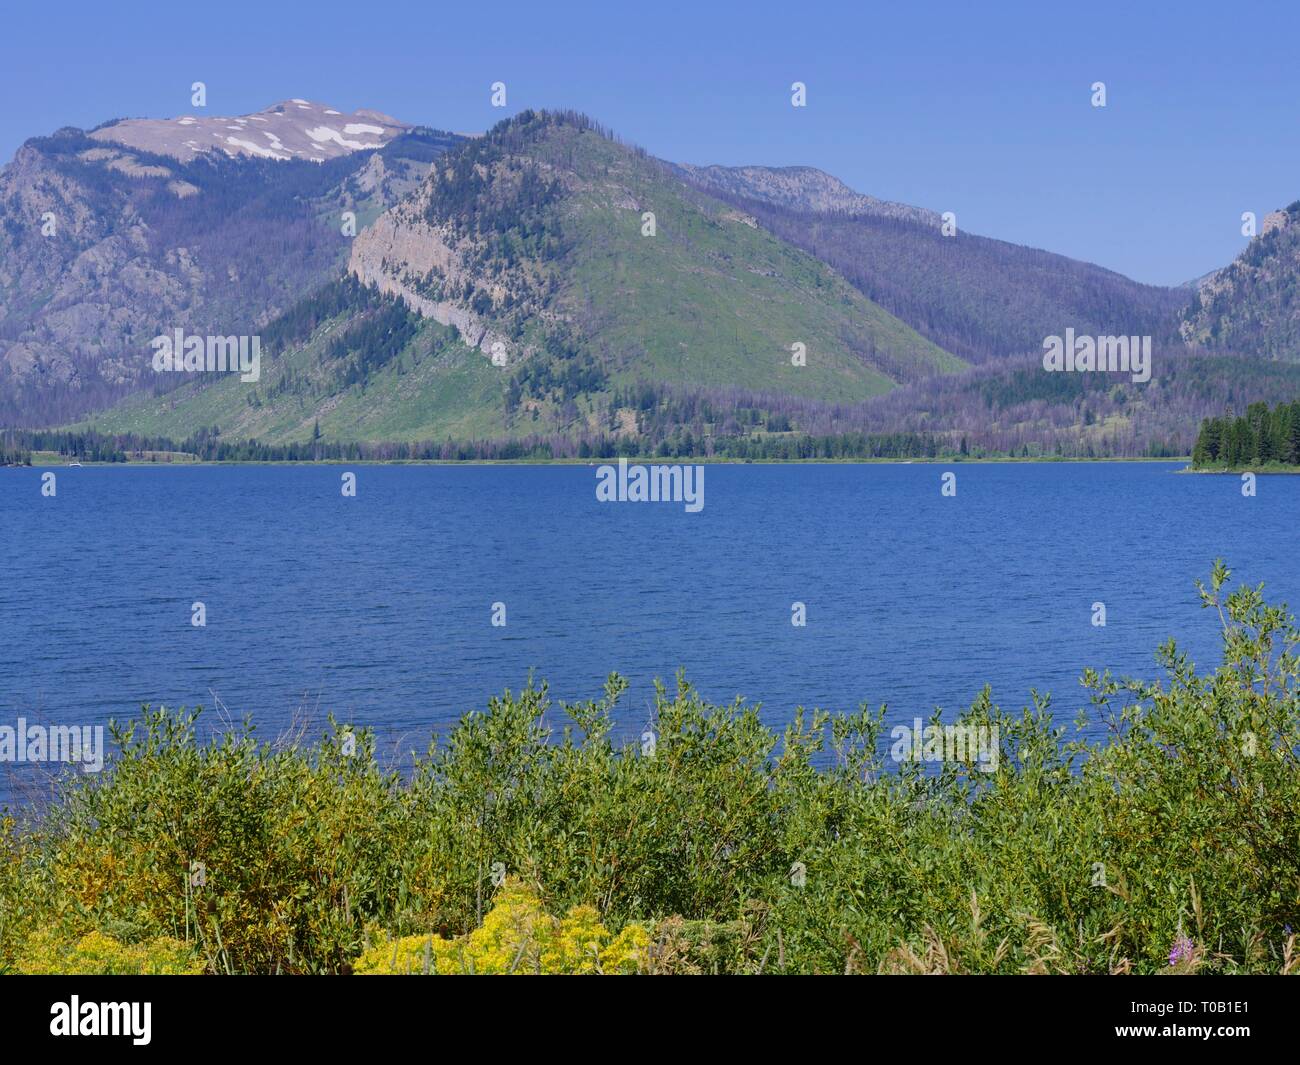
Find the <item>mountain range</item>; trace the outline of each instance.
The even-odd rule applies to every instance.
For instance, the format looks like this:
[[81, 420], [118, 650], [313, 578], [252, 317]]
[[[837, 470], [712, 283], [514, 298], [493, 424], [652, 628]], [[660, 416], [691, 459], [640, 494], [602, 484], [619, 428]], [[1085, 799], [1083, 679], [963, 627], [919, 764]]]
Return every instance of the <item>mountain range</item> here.
[[[248, 116], [115, 120], [88, 132], [69, 128], [26, 142], [0, 174], [0, 426], [71, 426], [150, 438], [303, 443], [527, 442], [552, 454], [607, 454], [611, 449], [735, 453], [857, 434], [887, 448], [960, 447], [1021, 454], [1187, 454], [1201, 419], [1233, 405], [1291, 400], [1300, 390], [1300, 308], [1293, 301], [1300, 256], [1300, 203], [1269, 217], [1238, 260], [1187, 288], [1149, 287], [1089, 263], [956, 230], [937, 212], [864, 195], [814, 167], [700, 166], [660, 161], [579, 113], [525, 111], [476, 136], [413, 126], [375, 111], [346, 112], [294, 98]], [[1077, 334], [1152, 337], [1154, 370], [1148, 384], [1113, 374], [1046, 374], [1040, 362], [1044, 339], [1072, 328]], [[264, 354], [258, 381], [227, 374], [157, 374], [149, 342], [178, 329], [191, 336], [259, 336]]]

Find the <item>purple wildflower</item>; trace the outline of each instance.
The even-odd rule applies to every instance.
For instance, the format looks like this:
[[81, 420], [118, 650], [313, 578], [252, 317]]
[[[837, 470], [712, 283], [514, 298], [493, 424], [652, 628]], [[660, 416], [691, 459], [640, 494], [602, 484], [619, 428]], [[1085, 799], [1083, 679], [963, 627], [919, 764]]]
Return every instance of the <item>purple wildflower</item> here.
[[1169, 956], [1169, 963], [1171, 966], [1176, 965], [1180, 962], [1188, 960], [1192, 955], [1194, 945], [1191, 939], [1180, 936], [1175, 942]]

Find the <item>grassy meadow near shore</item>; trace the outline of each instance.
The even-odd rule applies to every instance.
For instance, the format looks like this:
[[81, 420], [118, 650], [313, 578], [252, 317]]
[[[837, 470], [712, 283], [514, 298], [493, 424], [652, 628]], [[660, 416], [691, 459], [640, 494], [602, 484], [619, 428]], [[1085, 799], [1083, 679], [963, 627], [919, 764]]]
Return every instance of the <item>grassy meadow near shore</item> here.
[[0, 819], [0, 972], [357, 973], [1300, 973], [1300, 635], [1293, 617], [1216, 564], [1201, 601], [1223, 619], [1223, 665], [1198, 670], [1171, 641], [1158, 652], [1164, 675], [1150, 682], [1087, 674], [1092, 721], [1107, 726], [1103, 742], [1070, 741], [1041, 698], [1018, 714], [999, 709], [982, 693], [961, 721], [997, 730], [995, 768], [950, 758], [936, 765], [893, 760], [883, 707], [836, 717], [803, 713], [778, 735], [750, 705], [708, 706], [684, 681], [659, 695], [653, 724], [640, 744], [614, 744], [611, 716], [626, 683], [612, 675], [602, 698], [575, 706], [550, 706], [544, 686], [505, 694], [440, 738], [406, 775], [379, 766], [371, 733], [339, 723], [316, 743], [261, 744], [247, 730], [196, 743], [193, 713], [154, 709], [114, 732], [115, 748], [102, 774], [69, 776], [40, 817]]

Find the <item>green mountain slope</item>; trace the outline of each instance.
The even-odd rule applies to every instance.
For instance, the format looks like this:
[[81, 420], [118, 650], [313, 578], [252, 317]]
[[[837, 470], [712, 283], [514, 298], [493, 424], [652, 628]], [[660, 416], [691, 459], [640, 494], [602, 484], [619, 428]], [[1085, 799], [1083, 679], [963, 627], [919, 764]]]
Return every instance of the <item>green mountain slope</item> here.
[[399, 441], [498, 436], [504, 433], [499, 371], [457, 338], [455, 330], [418, 318], [392, 297], [383, 297], [350, 279], [330, 285], [296, 309], [297, 320], [281, 320], [271, 329], [258, 383], [243, 383], [235, 373], [192, 381], [162, 395], [137, 395], [81, 424], [99, 431], [183, 439], [215, 428], [223, 439], [299, 444], [314, 439]]
[[[679, 386], [752, 389], [823, 398], [862, 398], [887, 391], [899, 382], [965, 366], [878, 307], [818, 260], [761, 230], [747, 217], [683, 182], [670, 168], [610, 138], [581, 116], [524, 113], [437, 163], [420, 190], [389, 211], [356, 240], [349, 268], [356, 276], [406, 300], [423, 314], [456, 327], [487, 356], [498, 347], [524, 399], [573, 399], [573, 390], [545, 386], [580, 365], [589, 370], [585, 393], [642, 380]], [[792, 366], [791, 348], [805, 344], [808, 365]]]

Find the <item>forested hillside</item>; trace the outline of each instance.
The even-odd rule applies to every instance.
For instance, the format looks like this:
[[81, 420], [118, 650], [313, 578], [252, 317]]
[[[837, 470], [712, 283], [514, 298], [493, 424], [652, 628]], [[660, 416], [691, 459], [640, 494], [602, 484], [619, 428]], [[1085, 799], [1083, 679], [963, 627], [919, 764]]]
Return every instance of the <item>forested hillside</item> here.
[[1158, 344], [1178, 340], [1177, 313], [1190, 297], [1188, 291], [1143, 285], [1103, 268], [1048, 252], [960, 232], [944, 237], [939, 223], [864, 213], [795, 210], [760, 200], [735, 197], [732, 202], [777, 236], [828, 263], [870, 298], [938, 345], [973, 364], [1041, 350], [1043, 339], [1072, 327], [1081, 335], [1151, 335]]

